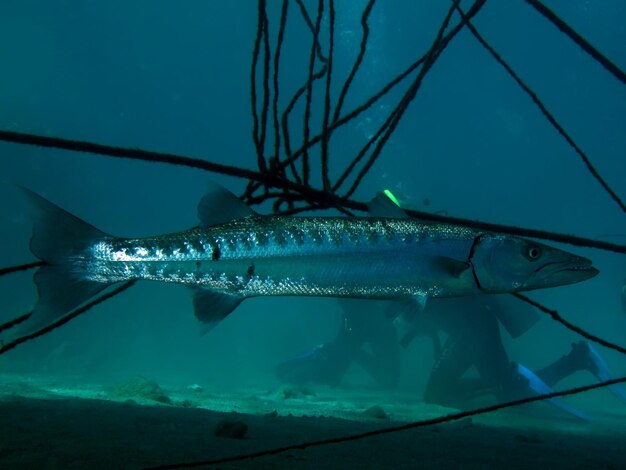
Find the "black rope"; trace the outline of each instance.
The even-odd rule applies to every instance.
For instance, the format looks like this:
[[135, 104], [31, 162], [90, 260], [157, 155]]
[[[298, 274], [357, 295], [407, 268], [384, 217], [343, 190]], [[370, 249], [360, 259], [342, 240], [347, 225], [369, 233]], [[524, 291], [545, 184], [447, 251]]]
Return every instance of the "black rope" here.
[[279, 91], [279, 69], [280, 57], [284, 40], [284, 35], [287, 21], [289, 0], [283, 0], [280, 19], [278, 37], [274, 55], [273, 86], [273, 96], [272, 109], [274, 132], [274, 157], [278, 162], [280, 159], [280, 147], [281, 143], [279, 115], [278, 109]]
[[[312, 76], [303, 86], [298, 89], [291, 99], [283, 114], [281, 121], [281, 126], [285, 148], [285, 153], [288, 158], [291, 153], [290, 137], [288, 121], [289, 116], [302, 96], [312, 83], [321, 78], [325, 75], [327, 59], [322, 53], [322, 49], [317, 37], [315, 37], [315, 28], [305, 7], [301, 0], [296, 0], [305, 23], [312, 34], [314, 38], [315, 52], [318, 61], [324, 65], [318, 72], [314, 72]], [[294, 163], [295, 159], [288, 160], [286, 163], [281, 164], [278, 158], [274, 158], [270, 170], [275, 175], [284, 176], [284, 171], [285, 167], [289, 167], [295, 182], [302, 183], [302, 179], [298, 173]], [[256, 182], [250, 182], [242, 198], [245, 202], [256, 190], [260, 185]], [[253, 53], [253, 61], [258, 60], [257, 56], [259, 52], [256, 48]], [[284, 29], [284, 24], [281, 18], [281, 24], [280, 28]], [[278, 75], [277, 69], [275, 71], [275, 80]], [[282, 43], [279, 30], [279, 43]], [[311, 77], [311, 71], [309, 68], [309, 76]], [[288, 193], [287, 188], [284, 192]]]
[[[595, 168], [588, 157], [583, 151], [574, 141], [556, 119], [548, 110], [533, 90], [521, 80], [519, 76], [483, 38], [468, 19], [467, 27], [480, 43], [509, 74], [515, 81], [528, 95], [539, 109], [546, 119], [550, 122], [557, 132], [561, 135], [580, 157], [590, 173], [600, 184], [609, 195], [619, 206], [626, 213], [626, 205], [610, 187]], [[460, 7], [458, 10], [461, 15], [465, 16]]]
[[157, 163], [164, 163], [192, 168], [247, 179], [251, 179], [265, 183], [271, 180], [269, 176], [255, 171], [233, 166], [220, 164], [204, 160], [160, 152], [149, 151], [135, 148], [127, 148], [98, 144], [90, 142], [43, 136], [31, 134], [0, 130], [0, 141], [37, 146], [48, 148], [53, 148], [117, 158], [129, 159]]
[[30, 263], [2, 268], [0, 268], [0, 277], [6, 275], [14, 273], [28, 270], [40, 267], [46, 264], [45, 262], [41, 261], [37, 261]]
[[[402, 82], [422, 64], [428, 55], [428, 52], [413, 63], [386, 85], [382, 87], [380, 91], [342, 117], [339, 118], [329, 126], [329, 131], [331, 132], [347, 124], [356, 118], [376, 103]], [[290, 165], [299, 158], [305, 150], [319, 143], [323, 137], [321, 133], [309, 139], [309, 144], [302, 146], [294, 152], [288, 151], [286, 161], [282, 161], [282, 165]], [[451, 30], [441, 41], [442, 45], [449, 43], [464, 27], [462, 22]], [[466, 15], [470, 18], [476, 14], [484, 2], [476, 2]], [[283, 132], [287, 129], [285, 117], [283, 114]], [[304, 93], [303, 88], [298, 93]]]
[[332, 123], [334, 124], [338, 121], [346, 96], [361, 65], [366, 52], [370, 32], [368, 20], [376, 0], [369, 0], [361, 16], [361, 20], [362, 36], [358, 54], [355, 60], [350, 72], [341, 89], [333, 115]]
[[[329, 127], [329, 131], [331, 132], [353, 120], [368, 109], [385, 96], [421, 66], [433, 50], [429, 50], [423, 56], [413, 63], [369, 99], [336, 121]], [[393, 118], [390, 116], [398, 111], [396, 107], [392, 112], [379, 131], [376, 135], [372, 137], [361, 152], [363, 155], [358, 155], [349, 166], [350, 172], [362, 158], [367, 150], [389, 124], [386, 122]], [[457, 25], [447, 34], [440, 40], [440, 49], [443, 50], [462, 29], [465, 23], [463, 20]], [[477, 0], [468, 11], [467, 18], [472, 18], [478, 13], [484, 4], [484, 0]], [[286, 163], [295, 160], [301, 155], [303, 148], [300, 148], [293, 153]], [[320, 142], [321, 138], [321, 134], [310, 139], [310, 146], [314, 145]], [[350, 174], [346, 175], [344, 170], [344, 174], [339, 180], [344, 181]], [[334, 184], [335, 191], [339, 188], [339, 184]]]
[[425, 221], [439, 223], [446, 223], [464, 226], [478, 230], [501, 233], [512, 235], [554, 241], [552, 242], [564, 243], [576, 246], [600, 249], [617, 253], [626, 254], [626, 245], [611, 243], [599, 240], [594, 240], [572, 235], [540, 230], [523, 228], [514, 226], [484, 222], [476, 220], [472, 220], [445, 215], [408, 209], [404, 211], [411, 216]]
[[[260, 52], [261, 43], [267, 35], [267, 25], [266, 4], [265, 0], [258, 0], [258, 17], [257, 32], [254, 44], [253, 57], [251, 71], [251, 102], [253, 121], [253, 140], [257, 154], [257, 163], [259, 170], [264, 171], [266, 167], [264, 156], [265, 126], [265, 122], [259, 122], [259, 117], [257, 109], [257, 97], [256, 86], [258, 60]], [[264, 103], [262, 113], [266, 114], [266, 109], [268, 93], [264, 93]], [[267, 71], [266, 63], [268, 59], [265, 53], [264, 70], [264, 86], [266, 85], [265, 78]]]
[[589, 333], [583, 329], [564, 319], [556, 310], [550, 309], [535, 301], [519, 293], [512, 293], [513, 296], [529, 304], [550, 316], [555, 321], [563, 325], [568, 329], [589, 340], [605, 347], [626, 355], [626, 348], [598, 337]]
[[626, 376], [615, 379], [609, 380], [594, 384], [572, 388], [568, 390], [533, 396], [467, 411], [462, 411], [434, 418], [425, 419], [391, 427], [364, 432], [358, 434], [315, 441], [311, 441], [255, 452], [216, 459], [169, 464], [147, 467], [143, 470], [170, 470], [222, 464], [250, 460], [279, 454], [290, 451], [301, 450], [309, 448], [355, 441], [377, 436], [452, 422], [501, 410], [550, 399], [574, 395], [626, 382]]
[[[290, 143], [289, 118], [297, 103], [306, 91], [308, 87], [308, 82], [300, 87], [293, 96], [288, 105], [283, 113], [281, 121], [284, 141], [285, 141], [285, 147], [286, 159], [280, 163], [282, 167], [289, 165], [294, 177], [298, 182], [302, 181], [298, 173], [294, 164], [297, 159], [301, 158], [305, 151], [322, 140], [320, 135], [315, 137], [315, 142], [309, 141], [309, 145], [302, 145], [295, 156], [292, 151]], [[322, 78], [326, 72], [326, 65], [312, 75], [312, 80], [316, 81]]]
[[[292, 175], [296, 181], [309, 187], [308, 183], [301, 178], [295, 164], [295, 159], [290, 159], [291, 151], [289, 125], [289, 117], [300, 99], [314, 82], [322, 78], [326, 72], [326, 65], [327, 60], [322, 52], [322, 48], [318, 40], [319, 34], [316, 35], [316, 29], [302, 0], [295, 0], [298, 5], [303, 19], [312, 35], [315, 46], [315, 51], [318, 61], [323, 65], [319, 71], [315, 72], [308, 68], [308, 80], [295, 92], [284, 112], [281, 120], [282, 126], [283, 136], [285, 143], [285, 152], [288, 161], [280, 166], [283, 168], [288, 165]], [[306, 121], [306, 114], [304, 118]], [[299, 155], [302, 157], [303, 153]]]
[[[423, 56], [381, 89], [378, 93], [374, 95], [368, 100], [331, 124], [327, 130], [331, 132], [347, 124], [371, 107], [375, 103], [386, 95], [413, 72], [423, 63], [425, 56]], [[308, 146], [304, 145], [295, 151], [289, 153], [287, 160], [283, 162], [283, 165], [287, 165], [300, 158], [305, 149], [313, 146], [319, 143], [322, 138], [322, 133], [310, 138]]]
[[[315, 66], [316, 54], [317, 48], [318, 50], [320, 29], [324, 10], [324, 0], [318, 0], [318, 7], [310, 54], [308, 70], [308, 75], [305, 99], [305, 108], [303, 120], [303, 141], [306, 146], [310, 135], [310, 127], [311, 111], [313, 91], [313, 78]], [[309, 185], [310, 173], [309, 153], [307, 149], [302, 155], [301, 161], [302, 163], [302, 177], [304, 185]]]
[[331, 94], [330, 90], [331, 86], [334, 49], [334, 39], [335, 13], [334, 0], [329, 0], [329, 47], [326, 78], [326, 84], [324, 100], [324, 116], [322, 126], [321, 159], [322, 186], [324, 191], [329, 192], [331, 186], [329, 177], [328, 156], [328, 150], [331, 133], [328, 129], [330, 116], [331, 100]]
[[[0, 277], [3, 276], [44, 266], [46, 263], [43, 261], [38, 261], [19, 265], [2, 268], [0, 268]], [[29, 312], [14, 318], [4, 323], [0, 323], [0, 332], [10, 329], [19, 324], [25, 321], [32, 316], [32, 312]]]
[[[285, 192], [273, 191], [269, 191], [259, 196], [251, 196], [248, 200], [250, 205], [254, 205], [263, 203], [269, 198], [274, 198], [279, 199], [285, 196]], [[295, 193], [289, 196], [292, 201], [304, 201], [304, 198], [298, 197]]]
[[[402, 117], [415, 97], [426, 75], [430, 70], [449, 42], [442, 43], [442, 39], [454, 12], [458, 4], [459, 0], [454, 0], [453, 4], [448, 11], [441, 25], [417, 76], [390, 117], [383, 133], [377, 140], [376, 144], [372, 153], [361, 170], [358, 174], [349, 190], [346, 192], [345, 197], [351, 197], [358, 188], [364, 178], [380, 155], [384, 147], [396, 128]], [[473, 8], [478, 12], [486, 0], [477, 0], [474, 4]], [[461, 23], [467, 22], [463, 17]]]
[[[88, 311], [95, 306], [111, 298], [116, 296], [130, 287], [137, 281], [133, 280], [124, 283], [109, 292], [99, 296], [81, 307], [56, 320], [48, 325], [32, 333], [19, 337], [12, 341], [0, 346], [0, 355], [1, 355], [13, 349], [19, 345], [48, 333], [53, 330], [67, 323], [78, 316]], [[17, 323], [26, 320], [25, 318]]]
[[[515, 73], [493, 50], [488, 44], [484, 43], [488, 50], [494, 53], [494, 57], [500, 62], [522, 88], [528, 93], [547, 119], [575, 150], [584, 162], [587, 168], [619, 206], [624, 210], [624, 204], [619, 198], [604, 181], [585, 154], [552, 116], [538, 98], [519, 78]], [[331, 132], [337, 128], [343, 126], [363, 112], [384, 96], [422, 64], [426, 57], [426, 54], [388, 84], [377, 94], [345, 116], [335, 122], [329, 127], [328, 131]], [[290, 156], [284, 164], [288, 164], [299, 158], [304, 150], [320, 142], [322, 138], [322, 133], [310, 139], [308, 144], [302, 147], [294, 152], [290, 152]], [[466, 21], [464, 21], [457, 26], [446, 36], [441, 41], [443, 46], [450, 41], [462, 28]], [[465, 20], [471, 19], [478, 11], [482, 6], [482, 2], [476, 2], [464, 16]]]
[[532, 7], [548, 20], [554, 24], [560, 31], [566, 35], [610, 73], [621, 82], [626, 84], [626, 73], [594, 47], [566, 23], [551, 10], [538, 0], [526, 0]]
[[32, 311], [31, 311], [17, 317], [11, 320], [4, 323], [0, 324], [0, 332], [10, 329], [19, 324], [22, 323], [32, 316]]
[[[269, 31], [268, 24], [269, 22], [264, 4], [262, 11], [263, 17], [263, 22], [262, 26], [263, 30], [263, 98], [261, 116], [261, 121], [260, 134], [259, 138], [261, 151], [261, 156], [258, 161], [259, 171], [263, 173], [267, 173], [267, 164], [265, 156], [265, 147], [269, 109], [270, 95], [269, 81], [270, 71], [270, 65], [271, 55], [269, 41]], [[268, 187], [264, 186], [264, 191], [268, 192]]]
[[[315, 36], [315, 31], [316, 29], [306, 8], [302, 0], [296, 0], [301, 12], [303, 18], [307, 26], [311, 33]], [[316, 36], [317, 38], [315, 42], [316, 44], [316, 50], [317, 58], [321, 63], [326, 64], [327, 58], [323, 55], [321, 46], [319, 42], [319, 36]]]
[[337, 192], [346, 180], [349, 178], [356, 167], [367, 154], [370, 149], [381, 137], [385, 131], [392, 123], [397, 112], [397, 107], [390, 114], [379, 128], [366, 143], [347, 166], [333, 187], [333, 191]]
[[[279, 30], [277, 43], [274, 54], [272, 112], [274, 132], [274, 155], [270, 158], [269, 171], [284, 178], [284, 173], [277, 164], [280, 159], [280, 150], [281, 140], [278, 109], [279, 91], [279, 69], [280, 57], [284, 40], [284, 35], [287, 19], [288, 7], [289, 1], [283, 0], [279, 25]], [[254, 193], [262, 185], [255, 181], [250, 180], [247, 185], [245, 192], [240, 198], [249, 205]], [[255, 87], [255, 65], [258, 61], [260, 49], [256, 43], [260, 42], [257, 29], [257, 39], [256, 37], [252, 60], [253, 66], [253, 73], [252, 80]], [[266, 26], [264, 44], [266, 45], [265, 56], [268, 61], [271, 54], [269, 50], [269, 34]], [[253, 103], [252, 109], [253, 113], [253, 124], [258, 128], [258, 117], [256, 114], [256, 103]], [[269, 101], [269, 89], [265, 89], [265, 96]], [[258, 28], [262, 28], [260, 21]], [[265, 186], [265, 193], [269, 189]], [[260, 165], [258, 170], [263, 171]], [[252, 135], [257, 135], [255, 130]]]
[[[329, 126], [329, 131], [333, 131], [347, 124], [367, 110], [385, 96], [405, 79], [421, 65], [425, 59], [426, 55], [424, 55], [396, 77], [392, 80], [377, 93], [368, 100], [361, 104]], [[290, 152], [289, 156], [283, 164], [287, 165], [300, 158], [305, 149], [313, 146], [317, 144], [321, 141], [322, 137], [321, 133], [309, 139], [309, 146], [303, 146], [293, 152]], [[454, 30], [448, 37], [450, 39], [459, 32]]]
[[[66, 150], [119, 158], [182, 166], [225, 175], [249, 179], [262, 183], [270, 187], [291, 189], [309, 203], [313, 202], [323, 209], [341, 207], [345, 209], [365, 212], [369, 210], [366, 203], [324, 192], [269, 173], [261, 173], [250, 170], [183, 156], [137, 149], [115, 147], [87, 142], [6, 131], [0, 130], [0, 141], [4, 141]], [[468, 227], [473, 229], [552, 241], [577, 246], [594, 248], [612, 252], [626, 254], [626, 245], [618, 244], [554, 232], [486, 222], [414, 210], [405, 210], [409, 215], [429, 222], [446, 223]]]

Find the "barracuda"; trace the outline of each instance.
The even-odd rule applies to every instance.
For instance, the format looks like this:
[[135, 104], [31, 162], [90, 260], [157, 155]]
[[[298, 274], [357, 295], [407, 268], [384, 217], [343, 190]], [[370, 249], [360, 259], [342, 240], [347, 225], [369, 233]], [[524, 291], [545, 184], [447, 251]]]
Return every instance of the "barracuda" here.
[[536, 242], [501, 234], [478, 231], [459, 226], [427, 223], [408, 218], [399, 208], [387, 207], [379, 200], [371, 206], [373, 215], [384, 212], [388, 217], [303, 217], [259, 216], [225, 189], [219, 188], [203, 198], [198, 207], [200, 226], [183, 232], [145, 238], [119, 238], [108, 235], [30, 191], [26, 191], [37, 208], [31, 245], [33, 254], [47, 263], [35, 275], [39, 298], [32, 317], [38, 327], [68, 313], [113, 283], [141, 279], [185, 284], [194, 288], [194, 309], [199, 320], [210, 328], [228, 315], [245, 298], [257, 296], [324, 296], [381, 299], [418, 299], [422, 304], [426, 298], [523, 291], [574, 283], [593, 277], [598, 273], [589, 260]]

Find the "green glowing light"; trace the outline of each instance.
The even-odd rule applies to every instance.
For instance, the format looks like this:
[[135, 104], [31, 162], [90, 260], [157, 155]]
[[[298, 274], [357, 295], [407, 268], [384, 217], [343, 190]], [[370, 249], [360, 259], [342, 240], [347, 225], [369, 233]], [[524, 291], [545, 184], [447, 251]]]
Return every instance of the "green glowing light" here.
[[399, 207], [400, 207], [400, 203], [398, 199], [395, 196], [389, 189], [385, 189], [383, 192], [391, 201]]

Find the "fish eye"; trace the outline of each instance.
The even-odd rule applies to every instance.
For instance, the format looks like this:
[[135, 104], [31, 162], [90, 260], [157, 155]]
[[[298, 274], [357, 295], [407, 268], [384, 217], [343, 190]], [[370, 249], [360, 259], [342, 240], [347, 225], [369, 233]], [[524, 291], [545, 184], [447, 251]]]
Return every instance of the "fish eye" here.
[[523, 254], [526, 258], [531, 261], [535, 261], [539, 259], [542, 255], [542, 251], [540, 247], [536, 245], [530, 245], [526, 247], [525, 246]]

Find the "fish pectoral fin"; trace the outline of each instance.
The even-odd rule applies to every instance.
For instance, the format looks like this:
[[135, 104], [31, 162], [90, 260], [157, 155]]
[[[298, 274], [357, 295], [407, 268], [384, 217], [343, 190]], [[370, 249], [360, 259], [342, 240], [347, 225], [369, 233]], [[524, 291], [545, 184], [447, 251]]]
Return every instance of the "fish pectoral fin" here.
[[444, 272], [450, 275], [455, 278], [459, 278], [470, 266], [469, 262], [464, 261], [460, 261], [456, 259], [449, 257], [442, 256], [434, 257], [433, 263], [439, 267]]
[[195, 288], [193, 296], [193, 303], [195, 316], [201, 322], [202, 326], [201, 333], [205, 334], [212, 329], [227, 316], [243, 301], [245, 297], [238, 296], [214, 291], [209, 289]]
[[199, 203], [197, 208], [199, 221], [202, 227], [206, 227], [218, 225], [238, 219], [258, 215], [255, 211], [229, 191], [221, 186], [215, 184], [202, 198]]

